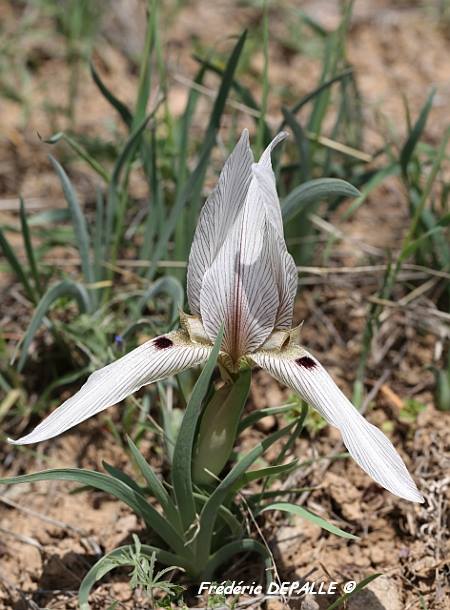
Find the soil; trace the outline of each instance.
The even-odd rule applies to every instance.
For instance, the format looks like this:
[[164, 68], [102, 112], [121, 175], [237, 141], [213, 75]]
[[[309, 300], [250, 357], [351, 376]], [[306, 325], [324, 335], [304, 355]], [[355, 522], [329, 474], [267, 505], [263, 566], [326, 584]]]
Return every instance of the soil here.
[[[407, 306], [387, 308], [369, 361], [365, 384], [371, 400], [365, 405], [367, 418], [387, 432], [407, 464], [426, 500], [422, 506], [404, 502], [378, 487], [351, 460], [321, 459], [294, 474], [288, 482], [294, 487], [313, 488], [295, 501], [360, 537], [356, 542], [338, 538], [303, 520], [272, 512], [259, 525], [274, 555], [280, 580], [357, 581], [377, 572], [383, 575], [349, 603], [349, 610], [445, 609], [449, 607], [450, 551], [450, 413], [438, 412], [434, 404], [435, 381], [429, 365], [442, 365], [442, 351], [449, 327], [435, 315], [433, 303], [421, 294]], [[49, 482], [0, 489], [0, 609], [77, 608], [77, 586], [98, 555], [130, 540], [134, 531], [145, 539], [142, 523], [124, 506], [100, 492], [87, 491], [69, 496], [72, 484]], [[375, 3], [357, 0], [347, 48], [363, 99], [367, 153], [376, 150], [388, 130], [405, 137], [403, 95], [408, 99], [412, 116], [416, 116], [432, 84], [439, 89], [425, 135], [429, 143], [437, 144], [448, 121], [450, 90], [450, 24], [438, 19], [437, 4], [381, 0]], [[29, 106], [28, 117], [17, 102], [3, 100], [0, 152], [0, 224], [17, 224], [18, 196], [21, 192], [33, 211], [64, 206], [57, 179], [46, 158], [50, 147], [40, 140], [67, 126], [67, 118], [55, 112], [49, 117], [48, 106], [64, 106], [69, 76], [62, 37], [55, 32], [50, 36], [25, 35], [16, 62], [34, 59], [35, 67], [25, 92]], [[377, 289], [381, 275], [375, 268], [369, 273], [303, 274], [295, 316], [297, 322], [305, 321], [301, 341], [318, 356], [347, 394], [351, 393], [369, 299]], [[254, 23], [259, 11], [250, 4], [196, 0], [175, 11], [165, 35], [169, 43], [168, 65], [172, 83], [169, 101], [172, 111], [180, 111], [187, 96], [183, 79], [192, 79], [197, 65], [190, 57], [194, 42], [229, 49], [231, 35]], [[127, 454], [112, 438], [103, 415], [50, 442], [24, 451], [0, 444], [0, 477], [55, 467], [80, 467], [102, 470], [102, 460], [128, 470]], [[397, 248], [408, 219], [404, 194], [396, 180], [384, 184], [349, 221], [331, 219], [346, 237], [336, 245], [333, 259], [340, 267], [361, 265], [366, 260], [359, 244], [377, 249]], [[106, 82], [131, 104], [138, 79], [130, 59], [138, 53], [143, 40], [143, 1], [118, 2], [104, 22], [94, 59]], [[307, 54], [285, 52], [286, 20], [281, 19], [296, 3], [285, 1], [279, 13], [274, 8], [271, 23], [271, 84], [274, 90], [289, 89], [296, 98], [307, 92], [320, 74], [318, 58]], [[120, 127], [83, 68], [76, 105], [74, 132], [109, 139]], [[9, 274], [0, 274], [2, 317], [11, 354], [33, 312]], [[140, 608], [142, 603], [129, 589], [126, 572], [117, 571], [94, 590], [91, 607], [104, 610], [116, 600], [119, 608]], [[335, 455], [344, 450], [339, 434], [329, 426], [303, 434], [294, 452], [302, 460]], [[249, 410], [279, 404], [290, 395], [259, 370], [254, 376]], [[330, 28], [337, 26], [339, 2], [321, 0], [304, 2], [301, 8]], [[84, 204], [92, 200], [94, 177], [83, 164], [71, 163], [71, 177]], [[8, 0], [0, 4], [0, 20], [6, 33], [14, 34], [23, 4]], [[246, 448], [279, 424], [272, 416], [239, 441]], [[312, 597], [288, 602], [290, 608], [327, 608], [333, 597]], [[223, 578], [240, 579], [252, 563], [232, 565]], [[153, 465], [160, 467], [150, 434], [142, 447]], [[279, 119], [278, 97], [270, 100], [270, 119], [275, 125]], [[417, 416], [409, 417], [406, 406], [413, 398], [420, 407]], [[261, 74], [262, 58], [255, 54], [251, 67], [256, 75]], [[396, 301], [405, 295], [406, 284], [397, 288]], [[4, 431], [17, 437], [19, 424]], [[282, 607], [282, 602], [267, 601], [269, 608]], [[67, 248], [50, 254], [66, 257]], [[136, 180], [136, 194], [145, 187]], [[192, 600], [193, 605], [205, 605], [205, 600]], [[58, 145], [57, 156], [68, 152]], [[117, 420], [116, 409], [107, 414]], [[51, 29], [51, 21], [40, 24]]]

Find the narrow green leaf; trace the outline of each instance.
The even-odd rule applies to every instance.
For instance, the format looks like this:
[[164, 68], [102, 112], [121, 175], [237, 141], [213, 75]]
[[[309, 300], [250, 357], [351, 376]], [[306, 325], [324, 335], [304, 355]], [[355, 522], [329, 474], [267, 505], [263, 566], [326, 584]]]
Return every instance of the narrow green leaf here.
[[140, 471], [147, 483], [151, 492], [160, 504], [165, 515], [176, 530], [180, 524], [179, 514], [173, 502], [168, 493], [160, 481], [142, 455], [130, 437], [127, 437], [127, 441], [132, 455]]
[[83, 274], [87, 283], [94, 283], [94, 277], [90, 259], [90, 241], [85, 216], [80, 206], [74, 189], [66, 173], [60, 164], [53, 156], [49, 155], [50, 160], [59, 177], [68, 206], [71, 214], [72, 222], [77, 244], [79, 250]]
[[[261, 119], [260, 115], [260, 108], [253, 95], [250, 89], [237, 80], [233, 79], [232, 87], [245, 106], [257, 112], [253, 113], [253, 118], [257, 125]], [[203, 66], [202, 67], [219, 75], [219, 76], [223, 76], [223, 69], [222, 67], [211, 62], [196, 55], [192, 57]], [[272, 138], [271, 131], [267, 123], [265, 121], [264, 134], [264, 142], [270, 142]]]
[[148, 527], [152, 529], [176, 552], [185, 555], [185, 548], [183, 542], [177, 533], [172, 527], [145, 499], [140, 493], [126, 485], [123, 481], [101, 473], [80, 469], [54, 469], [35, 473], [8, 478], [0, 478], [0, 484], [9, 485], [48, 480], [59, 480], [72, 481], [98, 489], [110, 494], [126, 504], [143, 519]]
[[377, 573], [367, 577], [360, 582], [356, 586], [351, 593], [346, 593], [341, 596], [326, 609], [329, 610], [337, 610], [343, 607], [346, 600], [360, 591], [366, 587], [369, 583], [377, 578], [383, 574]]
[[276, 502], [263, 508], [260, 513], [270, 510], [278, 510], [299, 516], [319, 526], [329, 532], [344, 538], [357, 540], [358, 537], [343, 530], [333, 525], [321, 517], [300, 506], [285, 502]]
[[175, 229], [177, 223], [181, 212], [185, 207], [202, 178], [210, 156], [211, 151], [215, 143], [215, 133], [212, 133], [207, 140], [200, 157], [195, 168], [182, 191], [172, 207], [167, 219], [162, 224], [159, 238], [154, 248], [151, 262], [147, 274], [148, 279], [152, 279], [157, 269], [157, 264], [167, 249], [168, 242]]
[[24, 201], [22, 197], [20, 197], [20, 218], [22, 234], [26, 252], [29, 266], [34, 282], [38, 294], [41, 294], [41, 284], [35, 258], [28, 221], [26, 213]]
[[104, 202], [103, 195], [100, 189], [98, 187], [96, 195], [96, 209], [94, 238], [93, 249], [94, 265], [93, 263], [95, 281], [100, 281], [103, 279], [105, 270], [103, 266], [104, 262], [105, 247], [104, 240]]
[[18, 370], [21, 371], [26, 361], [29, 347], [38, 329], [53, 303], [61, 297], [67, 297], [74, 298], [77, 302], [80, 312], [84, 313], [90, 310], [91, 306], [91, 300], [89, 294], [83, 286], [70, 280], [65, 280], [50, 287], [45, 293], [37, 305], [36, 309], [24, 337], [21, 348], [21, 352], [18, 364]]
[[322, 178], [311, 180], [298, 186], [286, 197], [282, 203], [282, 214], [284, 222], [288, 222], [308, 206], [324, 199], [335, 197], [356, 197], [361, 194], [354, 186], [344, 180], [332, 178]]
[[399, 165], [395, 162], [379, 169], [368, 181], [361, 189], [361, 193], [357, 197], [347, 209], [342, 216], [343, 221], [350, 218], [366, 200], [373, 190], [382, 184], [388, 177], [399, 175], [400, 171]]
[[228, 562], [235, 554], [242, 553], [255, 552], [263, 558], [267, 585], [272, 581], [272, 576], [273, 568], [271, 555], [268, 548], [256, 540], [248, 538], [231, 542], [223, 546], [212, 555], [209, 560], [205, 570], [202, 575], [202, 579], [208, 581], [213, 580], [213, 577], [219, 567]]
[[425, 103], [413, 128], [409, 134], [407, 139], [400, 153], [400, 165], [403, 173], [406, 177], [409, 163], [426, 124], [428, 116], [432, 106], [433, 99], [436, 92], [434, 88], [430, 93]]
[[63, 132], [58, 132], [45, 141], [46, 143], [55, 144], [62, 140], [66, 142], [75, 152], [80, 158], [87, 162], [90, 167], [108, 183], [110, 178], [106, 169], [93, 157], [88, 152], [88, 151], [71, 137]]
[[32, 287], [28, 280], [27, 274], [22, 265], [15, 254], [13, 249], [10, 244], [3, 231], [0, 226], [0, 246], [2, 249], [4, 255], [12, 269], [23, 286], [29, 299], [33, 302], [35, 302], [35, 295]]
[[126, 164], [131, 161], [136, 150], [143, 132], [153, 114], [151, 112], [136, 128], [130, 135], [122, 149], [114, 165], [108, 189], [108, 198], [106, 218], [106, 226], [105, 243], [110, 246], [113, 227], [113, 223], [116, 216], [120, 189], [119, 184], [122, 171]]
[[282, 474], [286, 474], [295, 470], [299, 465], [298, 461], [297, 459], [289, 463], [271, 466], [265, 468], [249, 471], [243, 474], [240, 480], [238, 481], [232, 491], [236, 492], [251, 482], [257, 480]]
[[201, 413], [204, 400], [206, 396], [220, 349], [223, 337], [223, 326], [217, 337], [211, 353], [195, 385], [190, 399], [188, 403], [178, 435], [174, 449], [172, 469], [172, 481], [178, 510], [181, 515], [183, 526], [186, 532], [194, 522], [196, 517], [196, 510], [192, 484], [192, 455], [196, 430]]
[[[297, 102], [289, 111], [294, 115], [305, 105], [310, 101], [314, 100], [318, 96], [324, 91], [328, 88], [335, 83], [340, 81], [348, 77], [352, 74], [353, 70], [354, 69], [350, 68], [341, 73], [330, 78], [322, 83], [315, 89], [311, 92], [306, 95]], [[282, 130], [286, 125], [286, 121], [284, 118], [278, 130], [278, 131]]]
[[144, 497], [144, 489], [137, 484], [130, 476], [120, 469], [114, 466], [103, 460], [102, 465], [107, 473], [111, 476], [121, 481], [129, 487]]
[[132, 121], [133, 119], [132, 114], [128, 107], [115, 96], [106, 86], [101, 79], [99, 75], [95, 69], [93, 64], [94, 63], [90, 62], [90, 67], [92, 78], [102, 94], [105, 98], [115, 109], [117, 111], [128, 128], [131, 128]]
[[[229, 92], [233, 82], [234, 76], [243, 47], [245, 43], [247, 33], [245, 30], [238, 40], [231, 54], [224, 71], [223, 76], [213, 107], [205, 134], [203, 144], [199, 154], [199, 161], [184, 187], [179, 193], [168, 217], [164, 223], [160, 236], [155, 246], [151, 265], [147, 275], [150, 279], [155, 275], [156, 264], [161, 258], [174, 231], [182, 211], [198, 190], [204, 176], [211, 152], [216, 140], [216, 136]], [[191, 210], [190, 227], [186, 229], [191, 237], [197, 217], [198, 209]]]
[[238, 433], [240, 433], [246, 428], [254, 424], [265, 417], [272, 415], [280, 415], [286, 413], [292, 412], [297, 403], [293, 403], [277, 407], [270, 407], [256, 410], [241, 420], [238, 429]]
[[284, 118], [287, 124], [291, 129], [293, 133], [299, 156], [301, 182], [307, 182], [310, 178], [311, 174], [310, 159], [310, 147], [309, 142], [299, 121], [295, 117], [287, 108], [283, 107], [282, 110]]
[[157, 25], [157, 21], [156, 17], [157, 13], [156, 8], [157, 2], [150, 0], [148, 4], [149, 14], [147, 21], [147, 26], [144, 47], [140, 64], [140, 68], [138, 92], [134, 112], [134, 116], [132, 122], [132, 128], [134, 128], [142, 121], [145, 116], [151, 88], [152, 68], [152, 57], [155, 41], [155, 32]]
[[183, 309], [184, 299], [184, 289], [180, 282], [176, 278], [169, 276], [164, 276], [153, 283], [146, 291], [138, 301], [137, 309], [140, 316], [148, 301], [161, 294], [167, 294], [171, 299], [172, 303], [171, 324], [175, 321], [179, 315], [179, 311]]
[[296, 422], [295, 420], [283, 428], [273, 433], [258, 444], [238, 462], [218, 486], [211, 495], [200, 514], [200, 525], [196, 541], [197, 549], [197, 556], [202, 557], [208, 557], [210, 552], [213, 530], [217, 515], [217, 511], [235, 484], [253, 463], [274, 443], [281, 437], [289, 432]]

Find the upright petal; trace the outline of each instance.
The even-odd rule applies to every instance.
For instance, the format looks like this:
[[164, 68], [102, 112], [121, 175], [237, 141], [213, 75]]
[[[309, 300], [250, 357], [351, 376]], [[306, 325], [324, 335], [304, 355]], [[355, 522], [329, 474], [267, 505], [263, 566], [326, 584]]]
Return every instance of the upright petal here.
[[252, 174], [251, 169], [253, 161], [253, 155], [249, 145], [248, 131], [244, 130], [239, 141], [223, 167], [217, 185], [208, 198], [202, 209], [190, 252], [187, 276], [187, 289], [189, 305], [192, 314], [200, 315], [200, 295], [203, 278], [206, 271], [211, 265], [221, 248], [228, 234], [245, 202]]
[[110, 364], [93, 373], [79, 391], [53, 412], [30, 433], [16, 441], [9, 439], [12, 444], [29, 444], [49, 439], [62, 433], [103, 410], [119, 402], [145, 385], [160, 380], [206, 361], [211, 351], [211, 347], [190, 343], [185, 332], [175, 331], [151, 340]]
[[296, 271], [294, 263], [287, 253], [284, 241], [280, 209], [275, 187], [275, 178], [271, 167], [270, 152], [287, 134], [282, 133], [277, 136], [262, 155], [260, 162], [251, 166], [251, 179], [245, 199], [210, 265], [203, 274], [200, 292], [200, 314], [206, 331], [211, 339], [216, 336], [220, 325], [224, 322], [225, 327], [223, 348], [235, 361], [247, 352], [256, 350], [266, 339], [280, 320], [282, 327], [288, 327], [292, 317], [292, 288], [296, 289]]
[[423, 502], [423, 498], [417, 488], [401, 458], [388, 438], [377, 428], [365, 420], [335, 384], [330, 376], [316, 359], [301, 347], [291, 347], [281, 352], [261, 351], [250, 355], [252, 360], [259, 366], [266, 370], [282, 383], [293, 390], [312, 406], [331, 424], [339, 429], [349, 452], [354, 459], [375, 481], [395, 495], [416, 502]]
[[279, 297], [279, 305], [275, 321], [275, 327], [279, 329], [288, 329], [292, 326], [293, 308], [298, 282], [298, 273], [294, 260], [287, 250], [284, 238], [281, 209], [276, 188], [276, 183], [271, 161], [271, 152], [276, 145], [287, 137], [287, 132], [280, 132], [264, 151], [258, 163], [253, 165], [253, 174], [259, 188], [260, 197], [268, 219], [276, 231], [277, 235], [273, 241], [272, 256], [272, 264], [277, 282]]

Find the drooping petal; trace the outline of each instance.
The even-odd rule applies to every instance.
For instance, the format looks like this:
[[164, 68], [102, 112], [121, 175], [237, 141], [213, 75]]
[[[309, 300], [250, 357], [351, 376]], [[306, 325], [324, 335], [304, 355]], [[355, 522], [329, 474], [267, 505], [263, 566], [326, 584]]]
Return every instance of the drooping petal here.
[[235, 361], [241, 356], [258, 348], [267, 338], [275, 327], [288, 328], [292, 319], [292, 310], [297, 282], [296, 266], [287, 252], [284, 240], [280, 208], [275, 186], [275, 179], [271, 165], [270, 154], [274, 146], [285, 138], [286, 134], [280, 133], [264, 152], [259, 163], [250, 166], [251, 181], [247, 186], [245, 201], [241, 203], [232, 225], [227, 227], [227, 233], [209, 266], [205, 269], [200, 288], [200, 313], [205, 329], [211, 339], [216, 336], [221, 323], [225, 326], [223, 348]]
[[184, 332], [175, 331], [150, 340], [124, 356], [90, 375], [87, 381], [77, 393], [66, 401], [43, 421], [29, 434], [15, 441], [9, 439], [12, 444], [29, 444], [49, 439], [62, 433], [108, 407], [116, 404], [145, 385], [165, 378], [206, 361], [211, 351], [211, 347], [191, 344]]
[[366, 420], [348, 400], [316, 358], [302, 348], [292, 347], [281, 352], [261, 351], [250, 355], [252, 359], [258, 366], [266, 370], [282, 383], [293, 390], [312, 406], [331, 424], [340, 430], [345, 446], [355, 461], [379, 484], [397, 496], [416, 502], [423, 502], [423, 498], [411, 477], [403, 461], [388, 438], [377, 428]]
[[253, 159], [253, 155], [249, 145], [248, 131], [244, 130], [239, 141], [223, 167], [217, 185], [208, 198], [203, 207], [201, 212], [190, 252], [187, 275], [187, 290], [189, 306], [192, 314], [200, 316], [200, 295], [204, 274], [211, 265], [220, 250], [240, 211], [244, 205], [252, 175], [251, 170]]

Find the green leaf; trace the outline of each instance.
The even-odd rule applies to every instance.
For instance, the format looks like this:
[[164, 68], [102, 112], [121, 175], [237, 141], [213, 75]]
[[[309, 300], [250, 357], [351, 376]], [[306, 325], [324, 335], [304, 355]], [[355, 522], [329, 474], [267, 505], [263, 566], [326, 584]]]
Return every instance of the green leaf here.
[[128, 107], [115, 96], [106, 86], [101, 79], [99, 75], [95, 69], [93, 64], [94, 63], [90, 62], [90, 67], [92, 78], [102, 94], [105, 98], [115, 109], [117, 111], [128, 128], [131, 128], [132, 121], [133, 119], [132, 114]]
[[344, 180], [332, 178], [322, 178], [311, 180], [298, 186], [286, 197], [282, 203], [282, 214], [284, 222], [288, 222], [308, 206], [324, 199], [335, 197], [357, 197], [361, 194], [354, 186]]
[[372, 176], [361, 190], [360, 194], [355, 200], [347, 209], [342, 216], [343, 221], [351, 217], [365, 201], [372, 191], [384, 182], [388, 177], [399, 175], [400, 170], [398, 163], [394, 163], [381, 168]]
[[196, 519], [196, 510], [192, 484], [192, 457], [195, 435], [203, 405], [221, 346], [224, 332], [222, 326], [210, 355], [195, 385], [186, 409], [176, 442], [173, 455], [172, 474], [172, 480], [177, 506], [182, 519], [183, 527], [186, 532]]
[[[205, 134], [202, 147], [199, 154], [199, 159], [195, 168], [184, 187], [180, 190], [172, 207], [168, 217], [164, 223], [159, 239], [155, 246], [151, 264], [147, 276], [153, 278], [157, 263], [161, 258], [166, 249], [170, 238], [174, 231], [182, 211], [193, 196], [198, 190], [204, 176], [211, 152], [215, 143], [217, 132], [220, 126], [220, 121], [230, 89], [232, 85], [235, 71], [248, 33], [244, 31], [235, 46], [226, 65], [223, 76], [213, 107]], [[197, 210], [193, 208], [190, 220], [192, 226], [188, 229], [190, 234], [197, 219]]]
[[344, 538], [356, 540], [359, 537], [344, 531], [330, 523], [321, 517], [300, 506], [285, 502], [276, 502], [263, 508], [260, 513], [270, 510], [277, 510], [290, 513], [304, 518], [331, 533]]
[[0, 246], [4, 255], [12, 269], [23, 286], [29, 299], [33, 302], [35, 302], [36, 297], [33, 289], [28, 280], [27, 273], [20, 262], [0, 226]]
[[144, 495], [144, 488], [140, 487], [130, 476], [120, 469], [114, 466], [103, 460], [102, 464], [106, 472], [111, 476], [121, 481], [141, 495]]
[[284, 107], [282, 109], [284, 118], [287, 124], [291, 129], [293, 133], [298, 152], [301, 172], [300, 173], [301, 181], [305, 182], [309, 180], [311, 175], [310, 158], [310, 148], [309, 141], [300, 123], [291, 111]]
[[427, 119], [432, 106], [433, 99], [436, 92], [434, 88], [430, 93], [425, 103], [413, 128], [409, 134], [400, 154], [400, 165], [403, 173], [406, 177], [409, 163], [426, 124]]
[[31, 240], [31, 236], [23, 198], [20, 196], [20, 218], [22, 234], [28, 261], [36, 289], [39, 294], [41, 293], [41, 284], [35, 258], [33, 246]]
[[150, 466], [144, 458], [130, 437], [127, 437], [128, 445], [135, 462], [148, 485], [151, 492], [160, 504], [166, 516], [175, 529], [178, 529], [180, 523], [179, 514], [172, 500], [161, 482], [155, 474]]
[[[353, 70], [350, 68], [341, 73], [337, 75], [332, 77], [319, 85], [316, 89], [306, 95], [297, 102], [290, 110], [291, 113], [295, 115], [300, 109], [310, 101], [314, 99], [336, 82], [338, 82], [348, 77], [352, 74]], [[284, 119], [279, 128], [278, 131], [282, 130], [286, 125], [286, 120]]]
[[58, 132], [45, 141], [46, 143], [55, 144], [62, 140], [66, 142], [75, 152], [80, 158], [87, 162], [90, 167], [108, 183], [110, 178], [107, 170], [78, 143], [74, 139], [63, 132]]
[[356, 586], [351, 593], [346, 593], [338, 598], [338, 599], [329, 606], [328, 606], [327, 610], [337, 610], [343, 607], [344, 602], [349, 598], [363, 589], [372, 581], [382, 575], [381, 573], [377, 573], [367, 577], [360, 582]]
[[299, 465], [298, 461], [297, 459], [289, 463], [271, 466], [265, 468], [254, 470], [244, 473], [233, 489], [234, 493], [249, 483], [253, 481], [282, 474], [286, 474], [295, 470]]
[[270, 407], [256, 410], [241, 420], [238, 429], [238, 433], [240, 433], [246, 428], [254, 424], [265, 417], [272, 415], [279, 415], [287, 413], [293, 412], [294, 407], [296, 407], [298, 403], [294, 403], [275, 407]]
[[36, 473], [9, 478], [0, 478], [0, 484], [9, 485], [48, 480], [59, 480], [72, 481], [95, 488], [110, 494], [125, 503], [137, 514], [142, 517], [148, 527], [152, 529], [175, 551], [186, 557], [184, 544], [179, 535], [167, 521], [145, 499], [142, 495], [119, 479], [97, 472], [80, 469], [53, 469]]
[[196, 541], [197, 549], [197, 556], [204, 558], [208, 557], [210, 552], [213, 530], [219, 508], [236, 483], [253, 463], [274, 443], [291, 429], [295, 423], [295, 420], [283, 428], [273, 433], [258, 444], [238, 462], [218, 486], [211, 495], [200, 514], [200, 523]]
[[68, 204], [71, 215], [76, 240], [80, 255], [82, 271], [87, 283], [94, 283], [94, 278], [93, 271], [90, 260], [90, 240], [85, 217], [79, 203], [74, 189], [66, 173], [60, 164], [53, 156], [49, 155], [50, 160], [60, 180], [63, 190], [65, 198]]
[[[78, 596], [80, 610], [90, 610], [90, 606], [88, 601], [89, 595], [95, 583], [111, 571], [116, 568], [123, 565], [131, 565], [124, 561], [124, 557], [135, 551], [135, 545], [126, 545], [117, 548], [103, 556], [100, 560], [95, 563], [83, 579], [80, 586]], [[149, 559], [155, 554], [157, 561], [168, 566], [176, 566], [186, 570], [189, 570], [189, 565], [179, 556], [154, 546], [140, 544], [140, 555]]]
[[142, 134], [152, 115], [151, 112], [132, 132], [126, 141], [114, 165], [108, 189], [108, 199], [106, 223], [106, 233], [105, 242], [109, 245], [111, 239], [113, 224], [116, 215], [119, 192], [119, 183], [122, 171], [124, 167], [130, 160], [133, 156], [135, 152]]
[[53, 303], [61, 297], [68, 297], [73, 298], [77, 301], [80, 312], [84, 313], [90, 310], [91, 306], [91, 301], [88, 293], [83, 286], [70, 280], [65, 280], [50, 287], [42, 297], [38, 304], [24, 337], [21, 348], [21, 353], [18, 364], [18, 371], [22, 370], [27, 358], [27, 353], [34, 336]]
[[184, 301], [184, 290], [179, 280], [171, 276], [164, 276], [155, 281], [146, 291], [139, 300], [136, 308], [141, 315], [148, 301], [154, 297], [165, 293], [172, 299], [172, 310], [170, 322], [173, 323], [178, 317], [179, 311], [183, 309]]
[[206, 581], [212, 580], [215, 573], [219, 567], [230, 560], [235, 554], [242, 553], [255, 552], [263, 558], [265, 566], [266, 584], [271, 584], [273, 568], [271, 555], [269, 549], [256, 540], [247, 538], [245, 539], [231, 542], [223, 546], [210, 557], [207, 565], [202, 575], [202, 579]]

